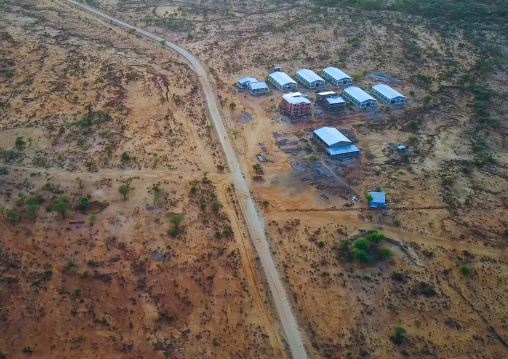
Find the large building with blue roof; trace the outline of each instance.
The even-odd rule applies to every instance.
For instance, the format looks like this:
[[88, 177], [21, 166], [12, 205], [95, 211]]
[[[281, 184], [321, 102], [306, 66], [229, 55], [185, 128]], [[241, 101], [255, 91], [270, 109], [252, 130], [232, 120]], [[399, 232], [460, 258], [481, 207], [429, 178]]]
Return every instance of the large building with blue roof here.
[[348, 99], [354, 103], [361, 108], [371, 107], [375, 107], [377, 102], [373, 97], [360, 88], [355, 86], [351, 86], [343, 90], [343, 95]]
[[296, 84], [298, 83], [285, 73], [280, 71], [272, 72], [269, 76], [269, 81], [275, 86], [282, 91], [296, 90], [298, 85]]
[[313, 71], [308, 69], [302, 69], [297, 71], [296, 75], [297, 79], [307, 87], [311, 89], [318, 88], [324, 88], [325, 86], [325, 80], [318, 75]]
[[385, 84], [379, 84], [372, 87], [372, 93], [383, 101], [389, 104], [403, 104], [406, 102], [406, 98], [400, 93], [389, 86]]
[[328, 68], [323, 69], [323, 76], [326, 80], [327, 79], [337, 86], [352, 84], [352, 78], [344, 72], [339, 69], [335, 67], [326, 67]]
[[334, 127], [323, 127], [313, 131], [313, 140], [321, 147], [325, 149], [327, 153], [331, 156], [337, 156], [344, 157], [355, 156], [360, 153], [360, 149], [355, 145], [344, 135]]
[[248, 90], [251, 95], [260, 95], [268, 93], [269, 91], [268, 85], [263, 81], [257, 81], [253, 82], [249, 82], [247, 85]]

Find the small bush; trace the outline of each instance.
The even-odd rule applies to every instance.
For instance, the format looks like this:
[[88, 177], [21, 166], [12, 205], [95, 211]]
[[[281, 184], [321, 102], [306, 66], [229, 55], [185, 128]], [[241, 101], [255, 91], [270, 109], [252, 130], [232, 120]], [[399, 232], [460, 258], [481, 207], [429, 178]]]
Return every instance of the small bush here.
[[381, 247], [379, 250], [379, 254], [382, 259], [386, 260], [393, 257], [393, 253], [390, 249], [385, 247]]
[[317, 246], [321, 248], [324, 247], [325, 244], [324, 241], [319, 241], [317, 244], [319, 245]]
[[391, 276], [391, 277], [393, 280], [401, 282], [404, 281], [404, 277], [402, 273], [398, 272], [393, 272]]
[[459, 267], [459, 271], [464, 275], [469, 275], [471, 274], [471, 270], [468, 266], [464, 265], [463, 265]]
[[129, 161], [130, 159], [130, 155], [128, 153], [124, 152], [123, 154], [122, 152], [121, 159], [124, 161]]
[[405, 338], [405, 334], [407, 333], [406, 329], [400, 326], [396, 326], [394, 329], [395, 333], [395, 335], [389, 338], [394, 342], [394, 343], [398, 345], [402, 344]]

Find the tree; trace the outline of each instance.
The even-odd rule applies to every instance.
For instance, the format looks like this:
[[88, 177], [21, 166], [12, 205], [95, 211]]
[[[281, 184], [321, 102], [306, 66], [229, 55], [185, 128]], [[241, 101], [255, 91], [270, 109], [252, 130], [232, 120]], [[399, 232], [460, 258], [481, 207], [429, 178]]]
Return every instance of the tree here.
[[122, 152], [121, 159], [124, 161], [129, 161], [130, 159], [130, 157], [128, 153], [124, 152], [123, 154]]
[[370, 203], [373, 199], [373, 197], [370, 193], [365, 195], [365, 199]]
[[384, 239], [385, 237], [385, 235], [378, 233], [374, 230], [372, 230], [368, 232], [366, 238], [371, 242], [378, 243]]
[[395, 335], [389, 338], [395, 343], [395, 344], [400, 345], [403, 341], [405, 338], [405, 334], [407, 333], [406, 329], [400, 326], [396, 326], [394, 329], [395, 333]]
[[230, 106], [231, 109], [233, 109], [237, 107], [236, 103], [235, 102], [231, 102], [229, 106]]
[[82, 137], [81, 137], [77, 139], [77, 143], [79, 146], [83, 146], [87, 140], [86, 138]]
[[12, 222], [16, 221], [16, 220], [19, 216], [19, 215], [18, 211], [14, 210], [7, 210], [6, 214], [8, 219]]
[[213, 200], [210, 205], [212, 209], [214, 212], [218, 212], [221, 206], [220, 202], [217, 200]]
[[91, 214], [88, 219], [90, 224], [91, 225], [92, 225], [96, 222], [97, 218], [97, 215], [95, 214]]
[[366, 251], [357, 248], [353, 248], [353, 249], [351, 252], [353, 256], [353, 258], [363, 264], [367, 264], [370, 263], [371, 259], [369, 255], [368, 255]]
[[39, 199], [36, 197], [31, 197], [26, 200], [27, 208], [27, 213], [30, 218], [35, 218], [39, 203]]
[[172, 216], [171, 216], [169, 220], [175, 227], [176, 228], [178, 228], [180, 224], [183, 219], [183, 215], [180, 215], [176, 214]]
[[63, 195], [59, 195], [61, 196], [58, 196], [52, 207], [53, 210], [59, 214], [64, 218], [66, 217], [71, 206], [69, 201], [67, 197]]
[[125, 185], [121, 185], [118, 189], [118, 191], [122, 196], [125, 201], [130, 191], [130, 187], [128, 185], [124, 184]]
[[464, 275], [469, 275], [471, 274], [471, 270], [468, 266], [464, 265], [463, 265], [459, 267], [460, 272]]
[[19, 149], [23, 149], [24, 148], [26, 144], [23, 138], [24, 137], [17, 137], [15, 141], [15, 147]]
[[369, 249], [370, 245], [369, 241], [368, 240], [364, 238], [361, 238], [354, 241], [353, 246], [354, 248], [362, 250], [366, 252]]
[[88, 197], [82, 197], [79, 202], [79, 206], [81, 210], [85, 210], [90, 207], [90, 202]]

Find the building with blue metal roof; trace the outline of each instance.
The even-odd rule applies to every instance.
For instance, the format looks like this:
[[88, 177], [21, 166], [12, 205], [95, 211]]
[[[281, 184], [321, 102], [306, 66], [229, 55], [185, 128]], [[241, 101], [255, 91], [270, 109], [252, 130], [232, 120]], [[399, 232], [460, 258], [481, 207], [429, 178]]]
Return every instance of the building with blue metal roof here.
[[372, 93], [383, 101], [389, 104], [403, 104], [406, 102], [406, 98], [400, 93], [389, 86], [385, 84], [379, 84], [372, 87]]
[[249, 82], [257, 82], [259, 81], [255, 78], [251, 77], [243, 77], [237, 81], [237, 86], [242, 89], [246, 88]]
[[337, 86], [352, 84], [352, 78], [344, 72], [339, 69], [335, 67], [328, 67], [323, 70], [323, 76], [326, 80], [327, 79]]
[[370, 202], [370, 207], [373, 208], [386, 207], [386, 194], [382, 192], [370, 192], [371, 197], [372, 195], [372, 199]]
[[345, 100], [335, 92], [331, 91], [324, 92], [318, 92], [316, 98], [316, 102], [322, 106], [325, 109], [329, 111], [337, 111], [345, 108]]
[[360, 151], [358, 147], [352, 143], [349, 139], [334, 127], [323, 127], [313, 131], [313, 140], [321, 147], [325, 149], [327, 153], [331, 156], [351, 156], [358, 155]]
[[309, 69], [302, 69], [297, 71], [296, 76], [299, 81], [309, 88], [313, 89], [314, 88], [324, 88], [325, 86], [325, 80], [318, 75], [313, 71]]
[[376, 100], [362, 89], [358, 87], [354, 86], [350, 86], [343, 91], [344, 96], [351, 101], [361, 108], [372, 107], [376, 106]]
[[293, 90], [297, 89], [297, 84], [295, 80], [294, 80], [289, 76], [285, 73], [280, 71], [276, 71], [278, 72], [274, 72], [269, 75], [269, 81], [280, 90], [285, 91]]
[[254, 82], [249, 82], [247, 85], [248, 90], [251, 95], [260, 95], [268, 93], [269, 91], [268, 85], [263, 81], [258, 81]]

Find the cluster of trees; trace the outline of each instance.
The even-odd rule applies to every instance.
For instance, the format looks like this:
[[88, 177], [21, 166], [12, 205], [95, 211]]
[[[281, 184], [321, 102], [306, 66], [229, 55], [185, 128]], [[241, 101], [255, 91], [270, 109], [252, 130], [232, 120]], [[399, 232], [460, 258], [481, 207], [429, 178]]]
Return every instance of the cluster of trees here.
[[343, 260], [350, 261], [355, 260], [363, 264], [367, 264], [382, 260], [386, 260], [393, 257], [393, 252], [388, 248], [379, 246], [380, 242], [385, 239], [385, 236], [375, 230], [371, 230], [366, 233], [365, 237], [360, 238], [352, 242], [348, 240], [342, 240], [339, 252], [339, 258]]

